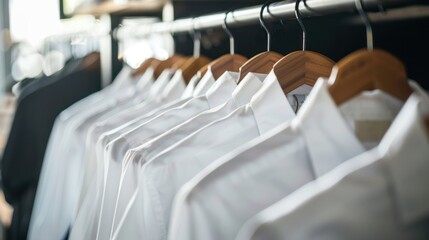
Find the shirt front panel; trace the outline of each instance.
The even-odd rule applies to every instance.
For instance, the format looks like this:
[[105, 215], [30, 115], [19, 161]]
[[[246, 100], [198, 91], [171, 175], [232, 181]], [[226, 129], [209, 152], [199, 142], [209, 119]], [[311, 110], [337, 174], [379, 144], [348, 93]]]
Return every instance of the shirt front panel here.
[[[429, 110], [428, 106], [429, 101], [424, 97], [419, 100], [413, 96], [407, 102], [382, 140], [379, 146], [354, 158], [338, 167], [316, 181], [310, 183], [289, 196], [263, 211], [248, 222], [240, 232], [238, 239], [265, 239], [272, 236], [276, 239], [292, 238], [297, 239], [308, 239], [316, 237], [321, 237], [320, 233], [324, 233], [323, 237], [331, 239], [426, 239], [429, 235], [427, 228], [428, 200], [429, 194], [424, 184], [427, 180], [427, 171], [429, 163], [426, 157], [429, 153], [429, 139], [421, 120]], [[290, 227], [306, 221], [308, 227], [299, 229]], [[425, 103], [425, 107], [419, 111], [417, 106], [419, 101]], [[405, 190], [401, 189], [402, 184], [408, 184]], [[314, 215], [314, 210], [318, 212], [317, 216]]]
[[110, 160], [108, 161], [107, 170], [106, 181], [104, 185], [103, 202], [102, 200], [101, 213], [99, 218], [100, 224], [99, 223], [100, 229], [98, 236], [101, 239], [105, 239], [105, 237], [109, 237], [111, 224], [113, 217], [116, 199], [115, 191], [117, 191], [122, 167], [122, 160], [124, 157], [127, 150], [142, 144], [172, 127], [193, 116], [209, 108], [206, 98], [202, 97], [189, 100], [184, 106], [169, 110], [141, 125], [137, 128], [127, 133], [110, 143], [112, 144], [111, 153], [115, 156]]
[[[219, 78], [215, 85], [211, 88], [209, 93], [205, 96], [201, 96], [193, 99], [188, 102], [182, 107], [175, 110], [175, 112], [172, 111], [162, 116], [163, 120], [163, 124], [166, 124], [166, 120], [175, 122], [169, 126], [172, 127], [178, 124], [180, 119], [185, 120], [194, 116], [199, 113], [212, 107], [216, 107], [229, 99], [232, 93], [236, 87], [236, 76], [228, 72], [226, 72]], [[127, 139], [132, 142], [134, 137], [139, 138], [143, 135], [138, 131], [142, 131], [143, 129], [132, 132], [132, 135], [127, 136]], [[112, 192], [112, 196], [117, 194], [118, 190], [115, 186], [114, 188], [109, 188], [109, 192]], [[117, 166], [116, 174], [120, 174], [120, 166], [123, 165], [121, 161]], [[111, 211], [111, 207], [106, 207], [107, 211]], [[148, 127], [146, 123], [144, 127], [147, 131]], [[184, 115], [179, 117], [174, 115]], [[191, 115], [188, 115], [190, 111]], [[168, 116], [169, 113], [172, 116]], [[155, 123], [149, 123], [153, 125]], [[167, 130], [163, 128], [163, 131]], [[107, 196], [105, 199], [109, 199]], [[109, 204], [113, 206], [114, 204]], [[140, 140], [136, 140], [137, 142]], [[116, 212], [116, 206], [115, 209]]]
[[[347, 120], [329, 96], [325, 82], [319, 80], [296, 118], [289, 124], [284, 124], [270, 133], [212, 164], [191, 181], [178, 196], [175, 206], [175, 213], [172, 217], [170, 239], [227, 239], [234, 238], [242, 225], [251, 217], [266, 207], [274, 203], [322, 174], [318, 169], [328, 166], [332, 169], [341, 163], [365, 151], [349, 126]], [[258, 197], [258, 201], [249, 201], [250, 195], [261, 192], [263, 197]], [[379, 104], [382, 98], [372, 98], [372, 106], [384, 106]], [[355, 104], [360, 106], [360, 99], [354, 99]], [[335, 128], [335, 138], [331, 134]], [[231, 194], [220, 194], [225, 191]]]
[[[128, 186], [126, 189], [119, 188], [117, 193], [118, 197], [118, 203], [115, 212], [124, 213], [129, 200], [133, 194], [133, 190], [129, 186], [136, 186], [137, 178], [137, 172], [132, 169], [137, 169], [147, 161], [174, 144], [194, 132], [206, 125], [207, 125], [226, 116], [239, 107], [249, 103], [252, 97], [260, 88], [265, 75], [248, 74], [239, 84], [232, 94], [233, 98], [223, 105], [206, 111], [194, 117], [141, 146], [132, 150], [136, 154], [130, 154], [129, 158], [125, 159], [125, 166], [122, 171], [121, 182], [120, 186]], [[119, 216], [114, 223], [114, 229], [119, 223]]]
[[[29, 238], [37, 238], [37, 234], [43, 232], [44, 226], [52, 226], [53, 223], [57, 224], [58, 228], [52, 229], [51, 234], [52, 238], [61, 238], [65, 233], [70, 223], [70, 217], [74, 212], [73, 201], [62, 204], [51, 204], [48, 206], [43, 203], [52, 202], [53, 197], [58, 196], [55, 201], [61, 202], [57, 187], [61, 185], [64, 179], [61, 177], [57, 177], [56, 180], [50, 180], [44, 175], [53, 177], [66, 175], [64, 171], [68, 171], [67, 161], [58, 161], [63, 158], [64, 151], [71, 145], [73, 134], [79, 123], [84, 122], [86, 118], [111, 108], [121, 101], [131, 97], [133, 92], [129, 92], [121, 96], [114, 95], [110, 88], [106, 88], [103, 94], [97, 95], [96, 99], [90, 96], [88, 106], [83, 99], [81, 103], [78, 103], [79, 107], [72, 107], [70, 112], [66, 110], [58, 116], [58, 121], [64, 122], [60, 127], [54, 127], [50, 143], [48, 146], [46, 155], [42, 169], [40, 182], [36, 196], [33, 212], [34, 214], [31, 220]], [[98, 102], [94, 108], [93, 101]], [[122, 92], [128, 92], [125, 87]], [[58, 139], [54, 136], [58, 135]], [[130, 83], [129, 87], [133, 86]]]
[[[167, 239], [167, 229], [172, 201], [175, 194], [183, 184], [215, 159], [241, 145], [260, 135], [260, 131], [268, 128], [270, 123], [274, 128], [276, 124], [290, 120], [287, 116], [293, 116], [290, 106], [282, 91], [277, 90], [281, 87], [273, 80], [269, 82], [265, 78], [263, 87], [257, 98], [253, 97], [250, 104], [236, 110], [228, 116], [201, 129], [175, 145], [167, 149], [144, 165], [140, 173], [139, 190], [135, 201], [129, 203], [131, 209], [120, 222], [118, 229], [114, 235], [115, 239], [144, 237], [151, 239]], [[179, 168], [174, 165], [186, 159], [193, 163], [187, 162], [186, 167]], [[133, 214], [133, 206], [142, 204], [135, 208], [144, 209], [141, 214]], [[270, 98], [279, 99], [279, 95], [283, 97], [283, 101], [269, 101]], [[162, 174], [158, 174], [155, 169], [161, 169]], [[277, 109], [267, 115], [269, 109]], [[265, 126], [259, 129], [259, 123]], [[273, 119], [265, 121], [268, 116]], [[217, 136], [221, 133], [224, 137]], [[270, 106], [266, 107], [268, 101]], [[198, 154], [194, 153], [197, 149]]]

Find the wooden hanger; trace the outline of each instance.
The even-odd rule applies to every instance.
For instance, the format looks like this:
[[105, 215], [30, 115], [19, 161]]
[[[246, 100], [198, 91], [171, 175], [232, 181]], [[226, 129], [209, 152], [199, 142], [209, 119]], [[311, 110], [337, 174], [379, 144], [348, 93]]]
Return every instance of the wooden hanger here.
[[263, 52], [253, 57], [244, 63], [240, 68], [239, 75], [239, 79], [240, 81], [250, 72], [265, 74], [268, 74], [272, 69], [275, 63], [281, 59], [284, 56], [280, 54], [275, 52], [269, 51], [265, 52]]
[[[199, 69], [197, 73], [200, 78], [202, 78], [206, 73], [209, 69], [210, 66], [218, 60], [224, 56], [221, 57], [207, 64], [201, 68]], [[241, 65], [238, 64], [240, 63], [236, 63], [235, 66], [230, 68], [225, 68], [227, 69], [223, 71], [233, 71], [238, 72]], [[243, 56], [244, 60], [246, 60], [245, 56], [244, 58]], [[228, 56], [230, 56], [229, 54]], [[217, 68], [216, 66], [215, 68]], [[238, 65], [240, 66], [237, 66]], [[214, 76], [214, 73], [213, 74]], [[216, 76], [215, 77], [216, 79]]]
[[135, 77], [142, 74], [150, 67], [156, 68], [160, 63], [161, 61], [157, 59], [153, 58], [148, 58], [150, 59], [145, 60], [140, 66], [131, 73], [132, 76]]
[[194, 42], [194, 48], [193, 57], [188, 58], [180, 67], [179, 69], [182, 71], [182, 75], [186, 84], [188, 84], [191, 79], [194, 75], [198, 73], [198, 71], [212, 61], [208, 58], [200, 55], [201, 37], [201, 33], [194, 30], [193, 28], [192, 35]]
[[157, 79], [162, 72], [164, 70], [170, 68], [175, 64], [180, 64], [182, 61], [182, 63], [187, 59], [183, 56], [178, 54], [176, 54], [163, 61], [160, 62], [155, 69], [154, 74], [154, 78]]
[[211, 63], [207, 64], [199, 70], [198, 71], [197, 73], [200, 78], [201, 78], [205, 75], [208, 70], [208, 68], [210, 64]]
[[412, 92], [411, 86], [409, 86], [405, 67], [398, 58], [387, 52], [379, 49], [373, 50], [373, 35], [370, 21], [362, 6], [362, 0], [355, 0], [356, 7], [366, 27], [367, 43], [367, 50], [359, 50], [345, 57], [334, 67], [329, 80], [331, 84], [329, 91], [336, 104], [339, 105], [365, 91], [377, 89], [381, 90], [405, 102]]
[[182, 67], [189, 58], [185, 57], [184, 58], [179, 60], [172, 64], [172, 66], [170, 68], [173, 72], [176, 71]]
[[[222, 66], [218, 66], [215, 65], [214, 69], [218, 69], [214, 71], [218, 71], [220, 75], [218, 76], [214, 74], [216, 73], [211, 73], [214, 75], [215, 79], [219, 78], [225, 71], [234, 71], [238, 72], [239, 71], [240, 63], [236, 61], [234, 61], [234, 65], [232, 66], [228, 64], [230, 63], [222, 64]], [[204, 76], [211, 66], [213, 67], [213, 64], [217, 64], [216, 62], [219, 60], [223, 60], [225, 56], [232, 56], [230, 55], [225, 55], [207, 64], [198, 70], [196, 74], [201, 78]], [[243, 56], [244, 60], [242, 61], [246, 61], [246, 58], [244, 57]], [[223, 67], [224, 70], [219, 69], [222, 67]], [[242, 55], [237, 55], [240, 56]], [[222, 74], [221, 72], [222, 70]]]
[[187, 84], [188, 84], [191, 78], [203, 67], [209, 63], [210, 63], [210, 59], [206, 57], [202, 56], [198, 56], [200, 57], [192, 57], [186, 60], [182, 66], [180, 68], [182, 71], [183, 77], [186, 83]]
[[395, 57], [386, 51], [380, 50], [375, 50], [371, 51], [365, 50], [359, 50], [343, 58], [333, 69], [330, 79], [332, 85], [328, 88], [331, 95], [335, 102], [339, 105], [359, 94], [364, 91], [379, 89], [405, 102], [412, 92], [412, 90], [408, 83], [407, 75], [404, 65]]
[[327, 57], [319, 53], [310, 51], [297, 51], [287, 55], [281, 59], [273, 66], [273, 70], [275, 73], [285, 94], [287, 94], [291, 92], [302, 85], [306, 85], [313, 86], [319, 77], [328, 77], [330, 74], [335, 63], [334, 61]]
[[222, 56], [211, 62], [208, 66], [213, 75], [215, 79], [218, 79], [224, 72], [229, 71], [239, 72], [240, 68], [248, 59], [240, 54], [235, 54], [235, 41], [231, 31], [227, 23], [227, 15], [232, 11], [226, 11], [224, 18], [224, 23], [222, 27], [229, 37], [230, 43], [230, 53]]
[[247, 60], [244, 56], [236, 54], [232, 55], [228, 54], [224, 55], [219, 58], [212, 61], [203, 67], [198, 71], [198, 73], [200, 77], [204, 76], [206, 72], [210, 69], [215, 79], [219, 78], [225, 71], [228, 71], [239, 72], [240, 68]]
[[265, 74], [268, 74], [272, 69], [275, 63], [283, 57], [281, 54], [274, 52], [270, 51], [271, 39], [271, 34], [263, 18], [263, 10], [273, 1], [268, 1], [262, 5], [259, 18], [260, 23], [266, 32], [267, 36], [267, 51], [259, 54], [253, 57], [243, 64], [239, 72], [239, 82], [250, 72]]
[[101, 63], [100, 54], [96, 52], [92, 52], [83, 58], [82, 67], [89, 70], [96, 70], [100, 69]]
[[[306, 30], [302, 20], [299, 8], [300, 0], [297, 0], [295, 6], [295, 14], [302, 31], [303, 37], [303, 44], [302, 51], [296, 51], [287, 55], [281, 59], [274, 65], [273, 69], [282, 87], [283, 91], [287, 94], [299, 87], [305, 85], [314, 86], [314, 85], [319, 77], [328, 77], [330, 74], [335, 63], [329, 58], [319, 53], [310, 51], [306, 51]], [[282, 21], [280, 22], [284, 25]]]
[[241, 55], [237, 54], [227, 54], [220, 57], [209, 64], [208, 67], [212, 73], [215, 79], [218, 79], [224, 72], [228, 71], [239, 72], [241, 67], [249, 60], [247, 58]]

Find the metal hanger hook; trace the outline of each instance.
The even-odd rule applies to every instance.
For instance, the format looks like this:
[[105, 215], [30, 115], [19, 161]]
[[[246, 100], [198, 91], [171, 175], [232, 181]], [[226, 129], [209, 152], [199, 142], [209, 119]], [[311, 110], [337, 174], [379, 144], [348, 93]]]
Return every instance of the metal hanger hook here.
[[378, 0], [377, 3], [378, 1], [378, 8], [379, 12], [385, 13], [386, 12], [384, 7], [383, 4], [382, 0]]
[[299, 6], [301, 2], [301, 0], [296, 0], [295, 7], [295, 15], [298, 22], [301, 28], [302, 32], [302, 50], [305, 51], [306, 49], [306, 29], [304, 23], [303, 25], [302, 17], [301, 13], [299, 9]]
[[260, 24], [264, 29], [266, 31], [267, 37], [267, 51], [270, 51], [271, 45], [271, 34], [269, 30], [263, 17], [263, 13], [265, 8], [270, 5], [273, 1], [266, 1], [262, 6], [260, 11], [260, 15], [259, 18]]
[[168, 31], [171, 37], [173, 44], [173, 52], [175, 52], [176, 46], [174, 38], [175, 36], [174, 28], [174, 24], [172, 23], [173, 22], [169, 23], [168, 29], [169, 29]]
[[174, 26], [173, 22], [170, 22], [168, 25], [168, 31], [172, 38], [173, 37], [174, 39], [175, 34], [174, 30]]
[[230, 53], [232, 56], [235, 52], [235, 40], [233, 35], [227, 23], [227, 18], [229, 13], [234, 11], [230, 10], [225, 13], [224, 22], [222, 26], [224, 30], [227, 34], [229, 36], [230, 46]]
[[373, 32], [371, 24], [369, 18], [367, 14], [363, 8], [362, 0], [355, 0], [355, 4], [360, 16], [363, 21], [365, 25], [366, 31], [367, 45], [367, 49], [370, 51], [372, 51], [374, 47]]
[[200, 57], [201, 45], [201, 32], [195, 30], [195, 18], [196, 20], [195, 16], [192, 20], [192, 29], [191, 34], [193, 38], [193, 43], [194, 47], [193, 52], [193, 57], [196, 58]]
[[[270, 9], [270, 5], [267, 6], [267, 11], [270, 16], [275, 19], [279, 19], [279, 23], [280, 22], [282, 26], [286, 28], [286, 23], [285, 25], [284, 19], [280, 19], [280, 18], [271, 13]], [[304, 2], [305, 4], [305, 1]]]

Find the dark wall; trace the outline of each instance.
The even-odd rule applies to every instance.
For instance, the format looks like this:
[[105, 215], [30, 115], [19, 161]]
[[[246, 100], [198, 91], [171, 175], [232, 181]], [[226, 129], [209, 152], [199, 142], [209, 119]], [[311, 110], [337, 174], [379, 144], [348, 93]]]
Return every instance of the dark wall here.
[[193, 17], [218, 12], [224, 12], [229, 9], [234, 9], [253, 6], [261, 4], [265, 2], [264, 0], [173, 0], [174, 11], [174, 15], [176, 19], [181, 18]]

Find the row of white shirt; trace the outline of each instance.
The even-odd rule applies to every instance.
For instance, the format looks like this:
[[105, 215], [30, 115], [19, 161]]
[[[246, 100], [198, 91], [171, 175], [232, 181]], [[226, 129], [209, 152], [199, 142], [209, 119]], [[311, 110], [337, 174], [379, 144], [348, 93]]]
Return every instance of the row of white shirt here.
[[[130, 77], [130, 69], [125, 67], [111, 86], [79, 102], [63, 112], [58, 118], [54, 126], [43, 165], [29, 231], [29, 239], [62, 239], [71, 225], [70, 239], [235, 239], [253, 239], [316, 238], [337, 239], [370, 236], [390, 236], [389, 229], [395, 229], [394, 239], [410, 238], [399, 224], [398, 216], [391, 214], [420, 200], [420, 206], [409, 210], [421, 217], [429, 207], [427, 190], [421, 189], [426, 182], [424, 177], [428, 170], [428, 138], [421, 123], [419, 134], [404, 132], [404, 126], [417, 126], [429, 109], [426, 93], [412, 82], [416, 94], [405, 104], [380, 91], [362, 94], [339, 107], [332, 101], [328, 91], [329, 84], [321, 78], [307, 98], [312, 87], [302, 86], [285, 97], [274, 73], [266, 75], [250, 73], [237, 85], [238, 73], [226, 72], [216, 82], [210, 71], [199, 80], [196, 76], [186, 87], [180, 71], [173, 73], [167, 69], [154, 81], [152, 68], [137, 78]], [[411, 169], [396, 168], [398, 177], [393, 174], [387, 178], [384, 170], [361, 170], [386, 161], [385, 156], [395, 159], [398, 165], [404, 162], [400, 157], [416, 158]], [[405, 197], [404, 204], [388, 209], [392, 196], [381, 194], [392, 188], [398, 180], [397, 198]], [[365, 182], [342, 182], [357, 171], [363, 172]], [[379, 217], [390, 224], [381, 224], [370, 216], [378, 212], [382, 210]], [[418, 169], [422, 173], [411, 176], [406, 171]], [[419, 194], [410, 194], [408, 180]], [[422, 228], [408, 234], [427, 234]], [[308, 97], [295, 118], [295, 112]], [[412, 141], [402, 140], [407, 133]], [[406, 145], [391, 147], [392, 143]], [[372, 223], [372, 228], [364, 228]]]

